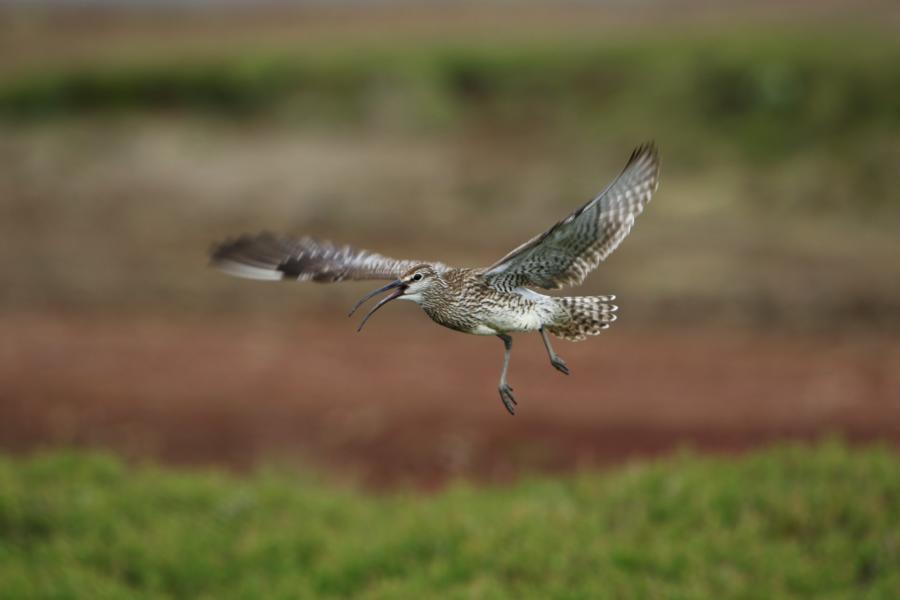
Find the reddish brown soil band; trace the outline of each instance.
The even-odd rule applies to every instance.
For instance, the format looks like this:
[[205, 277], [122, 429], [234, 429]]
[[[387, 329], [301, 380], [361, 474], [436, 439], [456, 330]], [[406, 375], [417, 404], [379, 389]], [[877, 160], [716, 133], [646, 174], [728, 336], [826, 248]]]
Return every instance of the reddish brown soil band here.
[[215, 322], [172, 322], [159, 319], [92, 319], [35, 315], [0, 318], [0, 448], [17, 452], [68, 445], [110, 448], [134, 458], [150, 458], [178, 464], [215, 464], [244, 469], [263, 462], [304, 463], [327, 467], [375, 485], [405, 483], [430, 487], [458, 477], [503, 481], [526, 472], [558, 472], [662, 453], [687, 446], [702, 451], [733, 451], [783, 439], [811, 439], [835, 433], [853, 441], [900, 441], [900, 342], [886, 338], [794, 338], [778, 334], [739, 334], [727, 331], [630, 331], [620, 327], [581, 344], [555, 343], [573, 371], [569, 378], [551, 369], [537, 335], [515, 336], [510, 380], [519, 401], [519, 415], [507, 416], [495, 389], [503, 352], [500, 340], [461, 335], [432, 325], [420, 315], [386, 313], [357, 335], [353, 321], [300, 319], [282, 327]]

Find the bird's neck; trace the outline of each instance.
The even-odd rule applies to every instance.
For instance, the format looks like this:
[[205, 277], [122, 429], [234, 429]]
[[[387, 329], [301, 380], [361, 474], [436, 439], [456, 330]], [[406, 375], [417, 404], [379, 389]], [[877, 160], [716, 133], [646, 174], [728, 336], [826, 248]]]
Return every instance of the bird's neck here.
[[448, 283], [442, 280], [438, 280], [426, 289], [414, 294], [405, 295], [401, 297], [415, 302], [421, 306], [425, 306], [445, 303], [450, 291]]

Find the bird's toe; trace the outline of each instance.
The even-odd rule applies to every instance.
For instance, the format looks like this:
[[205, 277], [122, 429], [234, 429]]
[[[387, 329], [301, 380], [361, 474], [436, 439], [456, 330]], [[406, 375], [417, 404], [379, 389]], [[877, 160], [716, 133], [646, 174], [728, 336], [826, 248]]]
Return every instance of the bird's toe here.
[[515, 415], [515, 407], [517, 403], [512, 393], [512, 388], [508, 385], [503, 384], [499, 389], [500, 396], [505, 408], [511, 415]]
[[569, 375], [570, 371], [567, 365], [563, 359], [558, 357], [550, 361], [553, 367], [564, 374]]

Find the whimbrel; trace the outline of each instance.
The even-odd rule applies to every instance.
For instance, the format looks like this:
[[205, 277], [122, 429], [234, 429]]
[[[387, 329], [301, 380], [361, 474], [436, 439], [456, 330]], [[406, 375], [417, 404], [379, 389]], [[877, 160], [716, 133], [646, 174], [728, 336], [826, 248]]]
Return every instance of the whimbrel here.
[[516, 401], [507, 380], [512, 344], [510, 333], [539, 331], [552, 366], [568, 376], [569, 368], [553, 349], [548, 334], [577, 342], [608, 328], [615, 318], [614, 296], [554, 297], [539, 293], [530, 288], [554, 289], [581, 284], [587, 275], [614, 251], [631, 230], [636, 216], [642, 212], [658, 185], [658, 158], [655, 146], [651, 143], [636, 148], [621, 174], [596, 197], [559, 222], [489, 266], [481, 268], [454, 268], [438, 262], [394, 259], [373, 252], [305, 237], [279, 237], [267, 232], [230, 239], [214, 247], [211, 264], [228, 274], [251, 279], [309, 281], [328, 283], [350, 280], [384, 279], [393, 281], [360, 299], [349, 315], [378, 293], [390, 292], [363, 317], [358, 332], [375, 312], [394, 299], [416, 301], [435, 323], [465, 333], [500, 337], [505, 349], [499, 385], [500, 398], [510, 414], [515, 414]]

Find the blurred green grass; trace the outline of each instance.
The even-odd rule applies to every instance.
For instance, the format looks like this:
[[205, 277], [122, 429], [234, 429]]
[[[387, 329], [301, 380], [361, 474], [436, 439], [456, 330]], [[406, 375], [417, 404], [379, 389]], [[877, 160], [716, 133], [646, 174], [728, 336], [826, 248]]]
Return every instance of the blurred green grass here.
[[83, 452], [59, 452], [26, 459], [0, 458], [0, 587], [7, 598], [200, 598], [393, 597], [790, 598], [895, 598], [900, 585], [900, 457], [884, 448], [853, 449], [831, 441], [815, 446], [784, 446], [730, 459], [701, 458], [688, 454], [658, 462], [630, 466], [604, 475], [586, 474], [553, 480], [534, 479], [503, 488], [476, 488], [461, 484], [431, 496], [410, 492], [372, 495], [278, 469], [243, 478], [208, 472], [171, 471], [147, 466], [132, 468], [115, 458]]
[[537, 127], [617, 135], [643, 121], [668, 126], [689, 139], [681, 151], [714, 140], [739, 147], [746, 159], [769, 160], [824, 144], [843, 146], [851, 140], [900, 128], [900, 46], [893, 37], [867, 32], [764, 30], [758, 27], [742, 31], [731, 30], [713, 35], [640, 34], [630, 37], [606, 36], [603, 41], [565, 40], [537, 43], [522, 41], [460, 45], [451, 42], [374, 44], [364, 47], [253, 51], [223, 49], [218, 55], [188, 59], [169, 56], [121, 61], [106, 59], [70, 67], [15, 71], [0, 79], [0, 115], [8, 120], [33, 120], [56, 116], [131, 111], [192, 111], [236, 117], [286, 113], [302, 121], [346, 126], [384, 117], [385, 103], [390, 105], [396, 121], [389, 124], [415, 129], [458, 127], [462, 121], [489, 121], [496, 127]]

